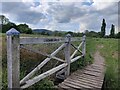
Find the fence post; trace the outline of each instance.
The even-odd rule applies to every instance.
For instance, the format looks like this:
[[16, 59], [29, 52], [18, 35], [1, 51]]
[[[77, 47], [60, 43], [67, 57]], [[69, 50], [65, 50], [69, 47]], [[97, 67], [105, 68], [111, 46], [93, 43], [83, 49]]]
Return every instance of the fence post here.
[[82, 38], [82, 42], [83, 42], [82, 46], [82, 50], [83, 56], [84, 57], [86, 53], [86, 35], [84, 34]]
[[67, 34], [65, 38], [65, 43], [67, 43], [65, 47], [65, 60], [68, 65], [67, 65], [65, 73], [65, 79], [68, 75], [69, 77], [70, 71], [70, 61], [71, 63], [70, 56], [70, 47], [71, 39], [71, 35], [69, 34]]
[[8, 76], [8, 89], [16, 89], [14, 88], [19, 89], [20, 89], [19, 77], [20, 73], [19, 75], [20, 60], [20, 52], [19, 47], [20, 45], [19, 40], [20, 42], [19, 35], [20, 34], [17, 30], [13, 28], [11, 29], [10, 30], [6, 32], [7, 36], [7, 62]]

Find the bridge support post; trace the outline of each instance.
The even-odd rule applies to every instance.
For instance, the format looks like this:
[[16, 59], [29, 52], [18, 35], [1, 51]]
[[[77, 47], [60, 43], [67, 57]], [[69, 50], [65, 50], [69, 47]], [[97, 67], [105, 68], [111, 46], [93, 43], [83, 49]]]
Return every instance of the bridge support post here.
[[83, 42], [82, 46], [82, 50], [83, 58], [85, 56], [86, 52], [86, 35], [84, 34], [82, 38], [82, 42]]
[[17, 30], [13, 28], [11, 29], [10, 30], [6, 32], [7, 36], [7, 63], [8, 77], [8, 89], [13, 90], [14, 89], [18, 89], [19, 90], [20, 88], [19, 78], [20, 72], [19, 74], [20, 60], [20, 52], [19, 47], [20, 45], [19, 40], [20, 42], [19, 35], [20, 34]]
[[65, 72], [65, 79], [68, 75], [69, 77], [70, 71], [70, 65], [71, 61], [70, 56], [70, 47], [71, 39], [71, 35], [69, 34], [67, 34], [65, 38], [65, 40], [66, 42], [64, 43], [67, 43], [65, 47], [65, 58], [67, 65]]

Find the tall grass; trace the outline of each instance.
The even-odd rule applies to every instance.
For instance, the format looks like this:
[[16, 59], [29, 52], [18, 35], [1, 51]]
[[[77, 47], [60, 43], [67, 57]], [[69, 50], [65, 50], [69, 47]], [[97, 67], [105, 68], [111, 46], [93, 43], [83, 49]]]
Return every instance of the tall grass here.
[[[37, 53], [29, 52], [31, 51], [27, 50], [21, 48], [20, 51], [21, 58], [20, 59], [20, 79], [21, 79], [25, 76], [32, 70], [41, 62], [47, 57], [40, 55]], [[3, 89], [7, 89], [7, 63], [6, 46], [6, 35], [0, 35], [3, 37], [2, 42], [3, 42], [2, 45], [3, 46], [2, 49], [3, 49], [2, 54], [2, 59], [3, 69], [4, 73], [2, 73], [2, 77], [3, 81], [2, 85]], [[37, 88], [41, 88], [41, 87], [45, 89], [45, 88], [49, 90], [51, 88], [53, 88], [56, 81], [55, 80], [55, 74], [52, 75], [40, 81], [34, 85], [29, 88], [33, 88], [32, 89], [36, 87]], [[31, 46], [35, 49], [38, 50], [45, 52], [49, 54], [50, 54], [55, 50], [61, 45], [61, 43], [59, 44], [44, 44], [36, 45], [38, 44], [31, 45], [27, 45], [28, 47]], [[90, 53], [87, 58], [89, 58], [86, 61], [82, 59], [81, 59], [78, 61], [77, 61], [71, 65], [71, 72], [72, 72], [78, 69], [79, 68], [86, 66], [84, 64], [90, 63], [91, 55], [90, 57]], [[47, 63], [44, 67], [39, 70], [36, 74], [37, 75], [42, 73], [60, 64], [60, 62], [56, 62], [58, 61], [52, 59], [51, 61]], [[60, 58], [62, 59], [65, 59], [64, 54], [64, 49], [63, 49], [55, 56]], [[81, 43], [79, 42], [75, 42], [73, 43], [77, 46]], [[38, 37], [38, 36], [32, 35], [27, 35], [27, 36], [28, 38], [28, 36], [33, 37]], [[74, 50], [71, 46], [71, 54], [72, 54]], [[21, 35], [22, 37], [26, 35]], [[77, 53], [78, 55], [81, 53]], [[43, 37], [41, 36], [39, 36], [39, 37]]]
[[[20, 63], [20, 79], [21, 79], [37, 66], [42, 60], [45, 60], [43, 59], [47, 57], [40, 55], [36, 53], [31, 52], [23, 49], [20, 49], [20, 56], [21, 54]], [[2, 42], [2, 46], [1, 45], [0, 47], [2, 47], [2, 58], [1, 57], [2, 61], [2, 71], [3, 71], [1, 76], [0, 77], [0, 81], [2, 76], [2, 89], [5, 90], [7, 89], [7, 56], [6, 52], [7, 54], [6, 49], [6, 36], [5, 34], [1, 34], [0, 38], [1, 37], [2, 37], [2, 41], [1, 40], [0, 42]], [[43, 80], [29, 88], [39, 87], [43, 87], [47, 88], [47, 87], [49, 88], [53, 86], [54, 85], [52, 81], [51, 80], [46, 78], [46, 79]], [[32, 45], [34, 48], [39, 49], [44, 49], [43, 51], [51, 52], [50, 51], [50, 49], [52, 53], [52, 49], [53, 50], [57, 47], [52, 47], [49, 49], [48, 50], [48, 45], [44, 46], [46, 45]], [[49, 68], [51, 68], [51, 64], [50, 64], [46, 66], [50, 66], [48, 67], [43, 68], [37, 73], [41, 73], [45, 71]], [[35, 35], [34, 36], [35, 38]]]
[[[118, 44], [116, 39], [109, 39], [91, 38], [87, 38], [86, 45], [86, 55], [84, 59], [82, 57], [81, 59], [77, 61], [72, 64], [71, 65], [71, 72], [76, 71], [74, 70], [80, 69], [87, 65], [92, 63], [93, 61], [93, 54], [94, 54], [96, 50], [98, 45], [103, 45], [103, 48], [99, 49], [99, 50], [101, 54], [105, 59], [107, 68], [106, 71], [105, 81], [104, 88], [115, 89], [115, 87], [118, 87], [118, 57]], [[43, 60], [44, 60], [45, 56], [39, 55], [39, 54], [27, 51], [28, 50], [21, 49], [21, 58], [20, 62], [21, 67], [20, 72], [21, 73], [20, 76], [21, 79], [27, 74], [34, 68]], [[3, 38], [2, 49], [3, 49], [2, 54], [2, 62], [3, 68], [1, 69], [5, 72], [3, 73], [2, 74], [2, 85], [3, 89], [6, 89], [7, 87], [7, 67], [6, 50], [6, 36], [0, 34]], [[31, 88], [36, 90], [35, 87], [38, 88], [42, 88], [50, 90], [48, 89], [52, 88], [53, 89], [55, 82], [54, 84], [55, 80], [54, 78], [55, 76], [54, 74], [42, 80], [36, 84], [30, 87]], [[59, 44], [50, 44], [46, 45], [33, 45], [32, 47], [36, 49], [41, 50], [50, 54], [52, 52], [61, 45]], [[51, 60], [50, 62], [45, 65], [45, 67], [40, 70], [37, 74], [43, 73], [44, 72], [49, 69], [54, 67], [55, 66], [59, 65], [61, 63], [57, 63], [56, 60]], [[56, 56], [61, 58], [64, 59], [64, 50], [61, 50]], [[78, 46], [80, 42], [74, 42], [75, 45]], [[29, 35], [27, 36], [33, 37], [39, 37], [37, 36], [33, 35]], [[71, 52], [71, 54], [74, 50], [72, 47]], [[20, 35], [22, 36], [26, 36], [27, 35]], [[79, 52], [76, 54], [79, 55]], [[38, 36], [40, 37], [42, 36]], [[49, 47], [51, 48], [48, 48]]]
[[119, 77], [118, 72], [118, 51], [119, 53], [118, 49], [119, 51], [118, 46], [118, 40], [116, 39], [95, 39], [96, 45], [99, 46], [97, 45], [101, 46], [100, 45], [102, 46], [99, 50], [101, 54], [105, 59], [106, 67], [106, 71], [105, 78], [104, 87], [102, 87], [106, 90], [106, 89], [109, 90], [117, 90], [119, 88], [118, 85], [118, 75]]

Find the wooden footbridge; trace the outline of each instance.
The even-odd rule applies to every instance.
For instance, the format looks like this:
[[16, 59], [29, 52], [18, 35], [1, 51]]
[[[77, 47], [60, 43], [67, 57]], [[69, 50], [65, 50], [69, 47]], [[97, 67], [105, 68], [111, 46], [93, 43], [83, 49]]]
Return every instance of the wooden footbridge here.
[[101, 89], [103, 84], [105, 70], [105, 66], [103, 57], [101, 57], [98, 51], [95, 53], [94, 61], [95, 60], [93, 64], [90, 65], [85, 67], [84, 69], [80, 70], [78, 70], [70, 75], [67, 79], [63, 80], [65, 81], [63, 82], [62, 83], [58, 85], [58, 88], [61, 90], [61, 89], [70, 90], [74, 90], [79, 89], [83, 90], [86, 89], [90, 89], [94, 90], [97, 89]]
[[[104, 61], [102, 57], [100, 57], [98, 52], [96, 53], [95, 62], [91, 65], [88, 66], [81, 70], [79, 70], [71, 74], [70, 73], [70, 64], [76, 61], [81, 59], [79, 58], [85, 57], [86, 47], [86, 36], [84, 35], [81, 39], [79, 38], [71, 38], [71, 35], [69, 34], [64, 38], [47, 38], [29, 37], [30, 38], [24, 37], [25, 38], [20, 37], [20, 33], [16, 30], [13, 28], [6, 33], [7, 35], [7, 58], [8, 76], [8, 88], [13, 89], [15, 88], [20, 89], [24, 89], [29, 87], [43, 79], [55, 73], [57, 78], [62, 79], [65, 81], [58, 85], [58, 89], [72, 89], [70, 90], [77, 89], [86, 89], [101, 88], [103, 83], [104, 75]], [[40, 64], [29, 73], [21, 80], [20, 79], [20, 48], [22, 48], [30, 51], [36, 53], [41, 54], [47, 57], [47, 58], [43, 60]], [[62, 43], [62, 45], [55, 50], [50, 54], [48, 54], [39, 50], [34, 50], [31, 46], [31, 48], [24, 46], [27, 44], [45, 44], [48, 43]], [[38, 71], [44, 66], [52, 59], [59, 61], [61, 64], [47, 71], [42, 73], [39, 75], [35, 76], [36, 72]], [[61, 59], [60, 57], [56, 57], [55, 55], [62, 49], [64, 50], [65, 60]], [[72, 42], [74, 42], [75, 41], [80, 42], [79, 46], [75, 46]], [[75, 50], [71, 55], [70, 49], [72, 46]], [[80, 50], [80, 47], [82, 47], [82, 50]], [[79, 54], [79, 55], [77, 54], [78, 52]]]

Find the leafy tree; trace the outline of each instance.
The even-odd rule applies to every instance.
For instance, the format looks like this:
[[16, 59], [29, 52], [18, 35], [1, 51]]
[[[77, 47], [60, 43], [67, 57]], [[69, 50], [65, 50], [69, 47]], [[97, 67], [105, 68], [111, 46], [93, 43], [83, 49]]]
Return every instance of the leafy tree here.
[[75, 35], [73, 36], [78, 37], [82, 37], [84, 35], [82, 33], [78, 32], [73, 34]]
[[[10, 26], [8, 25], [8, 27], [5, 28], [5, 26], [6, 24], [10, 23], [8, 18], [5, 17], [4, 15], [0, 15], [0, 32], [6, 32], [7, 31], [7, 29]], [[3, 31], [3, 30], [5, 30]], [[4, 28], [4, 29], [3, 29]]]
[[115, 36], [115, 38], [120, 38], [120, 32], [118, 32]]
[[96, 38], [100, 37], [100, 32], [90, 31], [86, 30], [85, 33], [87, 37], [96, 37]]
[[42, 31], [41, 34], [42, 35], [48, 35], [50, 34], [46, 31]]
[[115, 26], [112, 24], [111, 26], [110, 37], [114, 38], [115, 36]]
[[[0, 15], [0, 32], [5, 33], [7, 33], [5, 32], [12, 28], [14, 28], [22, 33], [31, 34], [32, 33], [32, 29], [30, 28], [29, 27], [27, 24], [21, 24], [17, 26], [15, 23], [10, 22], [8, 18], [7, 19], [4, 15]], [[2, 29], [2, 30], [1, 31], [1, 29]]]
[[2, 33], [6, 33], [9, 29], [13, 28], [17, 29], [17, 27], [15, 23], [10, 22], [6, 24], [3, 24], [2, 27]]
[[30, 28], [29, 27], [27, 24], [21, 24], [17, 26], [15, 23], [10, 22], [6, 24], [3, 24], [2, 27], [2, 33], [6, 33], [9, 29], [14, 28], [20, 32], [22, 33], [31, 34], [32, 33], [32, 29]]
[[101, 37], [104, 37], [105, 36], [105, 32], [106, 24], [105, 19], [103, 19], [101, 29]]
[[9, 23], [9, 19], [4, 16], [5, 15], [0, 15], [0, 24], [4, 25], [5, 24]]
[[54, 31], [53, 34], [55, 36], [62, 36], [63, 33], [58, 31]]
[[70, 31], [69, 30], [66, 34], [66, 35], [69, 34], [72, 36], [74, 36], [74, 33]]
[[30, 28], [29, 27], [27, 24], [20, 24], [16, 27], [18, 28], [18, 32], [19, 30], [21, 34], [22, 33], [31, 34], [32, 33], [32, 29]]

